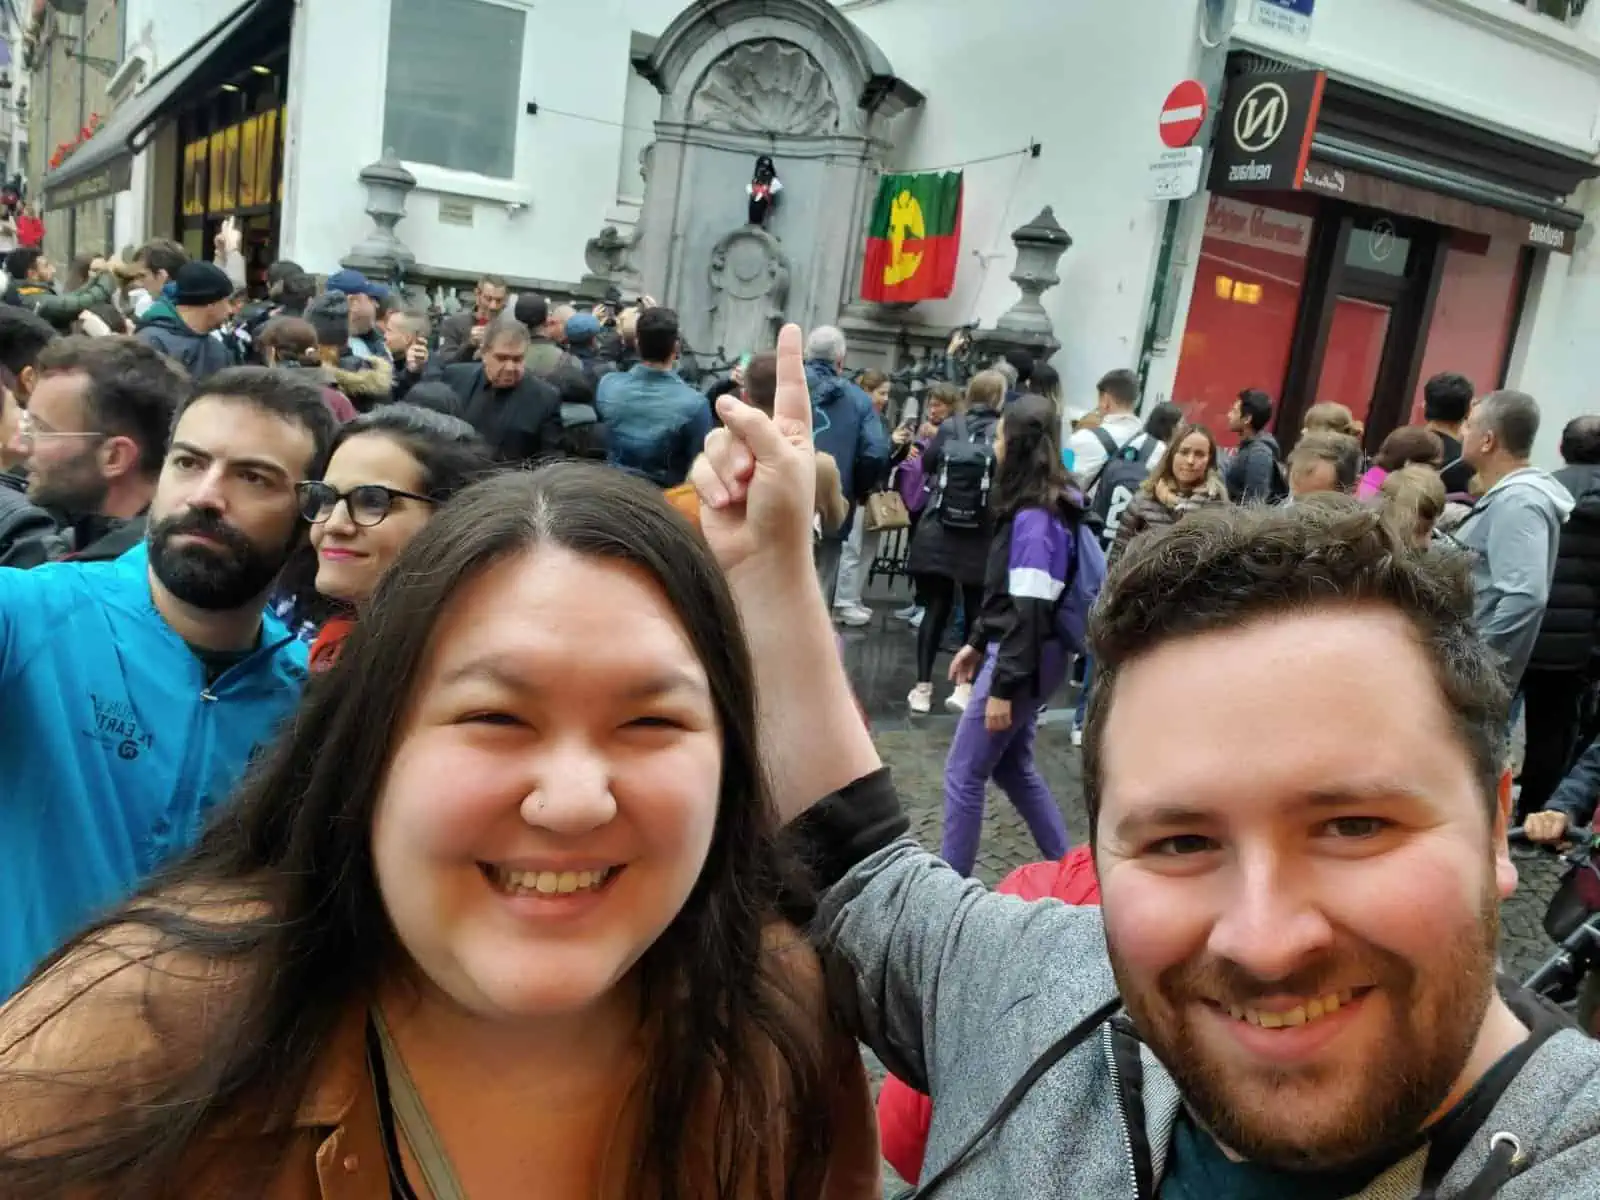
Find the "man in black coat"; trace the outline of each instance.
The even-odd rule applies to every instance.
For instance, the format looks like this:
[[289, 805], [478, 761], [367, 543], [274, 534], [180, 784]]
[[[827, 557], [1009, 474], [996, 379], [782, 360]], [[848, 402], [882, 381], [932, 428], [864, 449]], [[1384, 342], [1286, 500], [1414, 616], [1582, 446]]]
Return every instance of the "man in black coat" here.
[[1560, 449], [1567, 466], [1553, 475], [1577, 502], [1561, 531], [1554, 574], [1540, 630], [1521, 684], [1526, 706], [1526, 745], [1518, 809], [1523, 815], [1543, 809], [1582, 749], [1580, 725], [1582, 698], [1595, 677], [1595, 657], [1600, 648], [1597, 630], [1600, 626], [1600, 416], [1580, 416], [1564, 429]]
[[434, 377], [449, 385], [455, 402], [447, 407], [431, 401], [436, 390], [414, 389], [410, 399], [458, 417], [473, 425], [501, 463], [514, 464], [560, 455], [562, 442], [561, 401], [556, 389], [528, 374], [524, 364], [530, 336], [525, 326], [510, 318], [502, 318], [489, 325], [482, 339], [481, 360], [444, 366]]

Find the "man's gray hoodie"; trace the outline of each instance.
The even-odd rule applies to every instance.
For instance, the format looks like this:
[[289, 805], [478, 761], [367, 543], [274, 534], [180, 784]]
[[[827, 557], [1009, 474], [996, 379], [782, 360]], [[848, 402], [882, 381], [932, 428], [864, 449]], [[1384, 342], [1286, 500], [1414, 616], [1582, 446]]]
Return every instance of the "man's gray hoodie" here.
[[[816, 924], [834, 998], [850, 1027], [899, 1078], [933, 1097], [923, 1179], [943, 1169], [1045, 1050], [1117, 996], [1098, 909], [993, 894], [903, 837], [855, 866], [824, 894]], [[1126, 1058], [1114, 1054], [1112, 1023], [1106, 1023], [1040, 1077], [1014, 1110], [937, 1193], [939, 1200], [990, 1200], [1001, 1197], [1155, 1200], [1181, 1104], [1177, 1086], [1147, 1047], [1136, 1050], [1143, 1077], [1141, 1123], [1128, 1120]], [[1430, 1194], [1440, 1200], [1491, 1195], [1501, 1200], [1591, 1200], [1600, 1195], [1600, 1044], [1568, 1027], [1540, 1044]], [[1421, 1191], [1426, 1147], [1390, 1168], [1353, 1200], [1413, 1200]], [[1499, 1134], [1512, 1134], [1521, 1152], [1512, 1178], [1501, 1183], [1490, 1143]]]
[[1474, 554], [1472, 573], [1476, 599], [1474, 616], [1487, 643], [1504, 661], [1505, 678], [1513, 690], [1518, 685], [1537, 639], [1555, 568], [1561, 528], [1575, 505], [1572, 495], [1550, 474], [1530, 467], [1513, 471], [1489, 489], [1454, 530], [1454, 540]]

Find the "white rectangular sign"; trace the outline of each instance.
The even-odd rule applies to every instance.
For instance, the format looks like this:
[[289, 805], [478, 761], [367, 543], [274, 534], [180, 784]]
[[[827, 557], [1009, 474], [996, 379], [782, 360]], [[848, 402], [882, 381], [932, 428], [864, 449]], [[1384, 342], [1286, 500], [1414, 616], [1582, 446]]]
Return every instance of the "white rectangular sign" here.
[[1252, 22], [1277, 33], [1299, 40], [1308, 40], [1310, 36], [1315, 0], [1252, 0]]
[[1155, 201], [1187, 199], [1198, 191], [1205, 150], [1197, 146], [1162, 151], [1150, 164], [1147, 197]]

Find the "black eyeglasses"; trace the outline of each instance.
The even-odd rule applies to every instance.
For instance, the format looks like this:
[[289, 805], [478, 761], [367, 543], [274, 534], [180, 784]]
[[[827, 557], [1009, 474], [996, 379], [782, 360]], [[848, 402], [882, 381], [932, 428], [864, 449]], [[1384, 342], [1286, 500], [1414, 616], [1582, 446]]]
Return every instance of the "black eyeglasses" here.
[[430, 504], [436, 504], [435, 498], [375, 484], [360, 485], [343, 492], [322, 481], [305, 481], [297, 485], [301, 517], [313, 524], [321, 524], [329, 520], [340, 502], [345, 501], [351, 521], [359, 527], [372, 527], [378, 525], [390, 514], [398, 497]]

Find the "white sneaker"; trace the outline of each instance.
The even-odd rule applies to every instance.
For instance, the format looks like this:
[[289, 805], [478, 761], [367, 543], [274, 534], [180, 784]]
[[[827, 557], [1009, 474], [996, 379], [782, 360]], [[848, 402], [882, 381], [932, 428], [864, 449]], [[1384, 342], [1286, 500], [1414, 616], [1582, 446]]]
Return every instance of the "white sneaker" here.
[[899, 610], [896, 610], [893, 615], [896, 619], [904, 621], [912, 621], [922, 609], [914, 603]]
[[922, 715], [930, 714], [933, 696], [933, 687], [931, 683], [917, 683], [908, 695], [907, 702], [912, 713]]
[[919, 608], [915, 614], [908, 619], [908, 623], [913, 630], [920, 630], [925, 614], [925, 609]]
[[945, 702], [946, 708], [957, 713], [964, 712], [971, 698], [972, 684], [961, 684], [956, 686]]
[[848, 627], [857, 628], [863, 627], [871, 623], [874, 615], [871, 609], [859, 605], [838, 608], [834, 609], [834, 620]]
[[1071, 731], [1071, 744], [1075, 747], [1081, 747], [1083, 732], [1081, 727], [1074, 726]]

